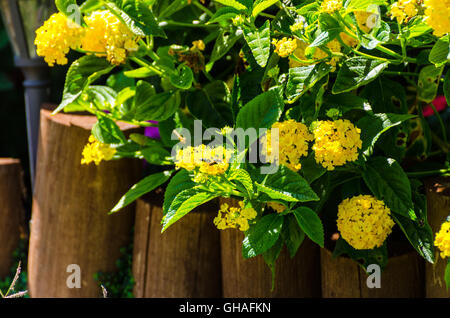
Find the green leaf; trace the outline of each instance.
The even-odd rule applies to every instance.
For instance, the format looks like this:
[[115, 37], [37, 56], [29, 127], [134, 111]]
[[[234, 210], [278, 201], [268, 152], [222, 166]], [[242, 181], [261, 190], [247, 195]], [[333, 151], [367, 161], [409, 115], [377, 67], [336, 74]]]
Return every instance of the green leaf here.
[[302, 166], [300, 170], [304, 177], [307, 181], [310, 184], [326, 173], [327, 169], [325, 168], [321, 165], [316, 162], [314, 152], [310, 152], [307, 157], [300, 161]]
[[297, 254], [298, 249], [303, 242], [305, 237], [305, 233], [301, 229], [296, 219], [293, 215], [285, 215], [284, 222], [282, 230], [282, 235], [290, 256], [292, 258]]
[[357, 88], [370, 82], [380, 75], [385, 68], [389, 65], [389, 63], [378, 60], [369, 59], [364, 57], [354, 57], [346, 60], [343, 64], [338, 73], [336, 81], [332, 89], [333, 94], [348, 92]]
[[430, 53], [429, 57], [429, 61], [434, 64], [436, 65], [436, 67], [446, 63], [450, 58], [450, 48], [449, 37], [448, 35], [446, 36], [438, 39], [438, 40], [433, 47]]
[[304, 206], [302, 206], [292, 211], [298, 223], [301, 228], [309, 238], [323, 248], [324, 246], [324, 231], [322, 223], [319, 217], [316, 212], [309, 208]]
[[347, 4], [346, 9], [347, 7], [347, 11], [356, 10], [361, 10], [365, 11], [366, 10], [372, 5], [387, 5], [387, 2], [384, 0], [350, 0]]
[[435, 99], [438, 89], [439, 83], [444, 67], [436, 67], [432, 65], [428, 65], [421, 69], [419, 74], [418, 85], [418, 96], [419, 100], [429, 103]]
[[253, 5], [252, 14], [253, 18], [254, 17], [258, 16], [261, 12], [278, 2], [278, 0], [256, 0]]
[[283, 245], [283, 241], [280, 237], [271, 248], [269, 248], [266, 252], [262, 253], [263, 258], [266, 263], [271, 271], [272, 275], [272, 286], [271, 291], [273, 291], [275, 286], [276, 265], [276, 261], [280, 254], [282, 250]]
[[126, 24], [133, 33], [139, 36], [149, 36], [151, 35], [166, 38], [166, 34], [164, 32], [159, 26], [150, 8], [149, 1], [145, 0], [114, 0], [114, 3], [110, 2], [103, 2], [105, 6], [125, 24]]
[[232, 19], [236, 17], [236, 16], [240, 14], [240, 11], [234, 8], [230, 7], [223, 7], [216, 11], [209, 21], [206, 23], [208, 24], [220, 22]]
[[299, 175], [283, 165], [280, 165], [278, 170], [276, 173], [268, 175], [264, 183], [255, 183], [258, 190], [268, 195], [272, 199], [278, 199], [290, 202], [298, 202], [317, 201], [319, 198], [309, 185], [308, 182]]
[[324, 45], [333, 40], [339, 35], [342, 29], [338, 21], [329, 15], [320, 15], [319, 19], [319, 23], [321, 32], [319, 34], [309, 46], [310, 47], [316, 47]]
[[206, 68], [207, 72], [211, 69], [214, 62], [222, 58], [234, 45], [242, 36], [242, 30], [236, 29], [231, 32], [226, 30], [223, 30], [216, 39], [215, 44], [211, 53], [210, 60]]
[[270, 90], [259, 95], [250, 101], [241, 108], [237, 116], [236, 122], [236, 126], [244, 129], [253, 128], [257, 131], [261, 128], [270, 128], [280, 117], [284, 107], [284, 104], [276, 90]]
[[140, 197], [145, 194], [153, 190], [158, 187], [164, 183], [171, 177], [172, 171], [166, 171], [158, 173], [146, 177], [131, 187], [131, 188], [119, 201], [116, 205], [111, 211], [110, 214], [118, 211], [133, 202]]
[[[212, 193], [204, 192], [197, 192], [200, 190], [194, 189], [185, 190], [177, 195], [170, 206], [167, 213], [164, 216], [162, 221], [163, 227], [161, 232], [164, 232], [170, 226], [194, 209], [199, 206], [219, 196], [220, 195]], [[196, 191], [195, 195], [192, 190]]]
[[444, 79], [443, 90], [447, 103], [450, 104], [450, 69], [446, 74]]
[[170, 181], [164, 193], [163, 214], [165, 215], [168, 211], [170, 206], [177, 195], [185, 190], [187, 190], [195, 187], [197, 185], [192, 180], [188, 171], [186, 170], [180, 170]]
[[62, 101], [53, 114], [57, 113], [73, 102], [82, 94], [83, 90], [101, 76], [110, 72], [114, 67], [106, 59], [93, 56], [94, 55], [86, 55], [73, 62], [68, 71], [66, 77], [63, 93]]
[[99, 141], [106, 144], [118, 144], [125, 143], [127, 139], [126, 138], [123, 133], [114, 121], [107, 117], [103, 116], [98, 118], [98, 120], [92, 129], [92, 135]]
[[224, 5], [227, 6], [232, 7], [240, 11], [247, 10], [247, 7], [239, 1], [233, 0], [214, 0], [214, 1]]
[[247, 43], [251, 50], [256, 61], [261, 67], [265, 67], [267, 63], [270, 53], [270, 23], [267, 19], [263, 26], [257, 30], [253, 30], [248, 27], [244, 27], [243, 32], [244, 30], [244, 37]]
[[366, 99], [351, 93], [343, 93], [341, 94], [326, 94], [324, 97], [324, 111], [331, 108], [335, 108], [339, 109], [340, 113], [344, 114], [349, 111], [356, 109], [364, 110], [368, 111], [371, 110], [371, 106]]
[[134, 69], [129, 71], [125, 71], [123, 74], [128, 77], [131, 78], [144, 78], [152, 76], [157, 74], [152, 70], [151, 70], [146, 67], [142, 67], [140, 68]]
[[254, 189], [252, 180], [249, 174], [246, 170], [240, 169], [234, 169], [236, 170], [231, 170], [229, 174], [227, 175], [227, 179], [230, 181], [237, 181], [241, 183], [244, 186], [248, 193], [250, 197], [253, 195]]
[[283, 223], [283, 217], [276, 214], [269, 214], [264, 216], [255, 223], [246, 233], [246, 237], [244, 238], [242, 247], [243, 257], [246, 259], [259, 255], [265, 252], [275, 244], [279, 238]]
[[170, 83], [177, 88], [186, 90], [190, 88], [192, 86], [193, 78], [194, 78], [192, 70], [187, 66], [184, 64], [180, 64], [177, 69], [176, 72], [171, 73], [169, 79], [170, 79]]
[[448, 259], [447, 265], [446, 265], [444, 278], [446, 283], [446, 285], [447, 291], [450, 285], [450, 259]]
[[180, 96], [178, 92], [163, 92], [158, 94], [154, 94], [154, 90], [152, 85], [144, 81], [138, 81], [136, 88], [136, 93], [134, 99], [134, 103], [132, 119], [139, 121], [153, 120], [157, 121], [161, 121], [166, 119], [173, 115], [180, 105]]
[[381, 157], [372, 157], [366, 164], [366, 168], [362, 174], [365, 183], [377, 199], [384, 201], [393, 213], [399, 214], [410, 219], [414, 219], [416, 217], [414, 213], [414, 207], [412, 201], [411, 186], [407, 176], [399, 164], [393, 159]]
[[205, 127], [214, 127], [221, 128], [226, 125], [230, 125], [232, 122], [230, 107], [229, 94], [226, 84], [222, 81], [215, 81], [208, 84], [199, 89], [189, 92], [186, 96], [186, 105], [193, 116], [202, 120]]
[[300, 97], [316, 84], [320, 80], [330, 72], [332, 68], [332, 66], [328, 64], [324, 63], [312, 65], [306, 66], [302, 66], [289, 69], [289, 75], [288, 82], [286, 88], [286, 95], [289, 100], [289, 102], [293, 102]]
[[81, 21], [77, 21], [77, 19], [73, 19], [74, 14], [75, 15], [81, 19], [81, 14], [79, 6], [77, 4], [76, 0], [55, 0], [55, 2], [57, 9], [72, 21], [72, 22], [80, 24]]
[[371, 152], [376, 142], [382, 134], [388, 130], [393, 127], [401, 124], [402, 122], [416, 117], [415, 115], [405, 114], [390, 114], [378, 113], [380, 114], [367, 115], [361, 118], [356, 124], [357, 127], [361, 129], [362, 151], [365, 153]]

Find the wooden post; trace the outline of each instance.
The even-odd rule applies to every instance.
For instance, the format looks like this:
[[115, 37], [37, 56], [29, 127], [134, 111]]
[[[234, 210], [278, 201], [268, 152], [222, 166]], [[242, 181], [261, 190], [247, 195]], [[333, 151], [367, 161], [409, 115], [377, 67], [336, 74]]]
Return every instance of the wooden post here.
[[[296, 255], [292, 260], [284, 247], [276, 263], [275, 289], [271, 292], [272, 282], [272, 274], [268, 267], [261, 256], [245, 260], [242, 255], [242, 242], [244, 238], [243, 232], [233, 229], [230, 229], [221, 231], [222, 273], [223, 289], [223, 296], [233, 298], [261, 298], [284, 297], [320, 297], [320, 272], [319, 247], [307, 239], [303, 242]], [[237, 201], [232, 199], [221, 199], [221, 203], [227, 202], [230, 205], [237, 205]]]
[[418, 298], [424, 296], [424, 276], [423, 261], [415, 251], [408, 252], [402, 255], [390, 257], [387, 265], [381, 275], [381, 288], [368, 289], [367, 284], [368, 274], [354, 261], [349, 258], [343, 257], [332, 258], [332, 253], [327, 249], [321, 249], [322, 292], [323, 298]]
[[219, 232], [212, 223], [218, 209], [216, 201], [199, 207], [174, 224], [161, 234], [162, 205], [163, 189], [158, 189], [143, 199], [138, 199], [137, 208], [133, 257], [133, 275], [136, 281], [134, 292], [135, 297], [193, 298], [200, 297], [221, 297], [221, 281]]
[[[450, 214], [450, 178], [440, 177], [426, 180], [425, 184], [427, 199], [428, 220], [434, 234], [438, 232], [442, 224]], [[450, 298], [450, 289], [448, 292], [445, 285], [444, 276], [447, 260], [442, 259], [439, 255], [437, 255], [435, 264], [426, 263], [426, 297], [435, 298]]]
[[[120, 256], [120, 248], [126, 246], [131, 239], [131, 231], [134, 219], [134, 206], [132, 205], [113, 215], [108, 215], [109, 211], [125, 192], [138, 180], [142, 163], [137, 160], [123, 160], [102, 162], [99, 166], [93, 164], [81, 165], [82, 150], [88, 140], [92, 126], [96, 121], [96, 117], [70, 114], [59, 114], [52, 116], [48, 110], [42, 110], [35, 185], [31, 226], [28, 269], [30, 293], [32, 297], [101, 297], [101, 289], [94, 277], [95, 272], [116, 272], [115, 262]], [[81, 272], [81, 288], [69, 288], [66, 282], [72, 282], [76, 287], [78, 268]], [[136, 127], [121, 123], [120, 127], [126, 133], [135, 131]]]
[[20, 160], [9, 158], [0, 158], [0, 247], [0, 279], [10, 274], [10, 270], [13, 262], [13, 251], [18, 247], [19, 239], [26, 235], [25, 214], [23, 203], [24, 186], [23, 183], [23, 173]]

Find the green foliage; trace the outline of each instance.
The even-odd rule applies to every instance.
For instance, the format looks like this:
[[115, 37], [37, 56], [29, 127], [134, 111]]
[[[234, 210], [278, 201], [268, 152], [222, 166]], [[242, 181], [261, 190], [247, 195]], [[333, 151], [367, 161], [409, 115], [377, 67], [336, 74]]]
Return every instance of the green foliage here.
[[324, 232], [322, 223], [319, 217], [316, 212], [311, 209], [303, 206], [292, 211], [300, 227], [303, 231], [309, 238], [320, 246], [324, 248]]
[[249, 258], [254, 257], [263, 253], [270, 249], [277, 241], [280, 235], [283, 223], [283, 218], [275, 214], [269, 214], [264, 216], [253, 226], [247, 231], [243, 242], [242, 249], [242, 253], [244, 258]]

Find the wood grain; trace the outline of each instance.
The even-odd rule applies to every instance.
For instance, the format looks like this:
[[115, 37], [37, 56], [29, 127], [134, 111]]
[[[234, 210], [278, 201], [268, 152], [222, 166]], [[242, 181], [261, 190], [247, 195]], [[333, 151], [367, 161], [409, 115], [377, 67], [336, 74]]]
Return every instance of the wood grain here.
[[358, 264], [349, 258], [343, 257], [332, 258], [332, 253], [327, 249], [321, 249], [321, 256], [322, 278], [322, 293], [323, 297], [332, 298], [418, 298], [424, 296], [424, 274], [423, 261], [415, 251], [409, 252], [399, 256], [390, 257], [387, 265], [381, 275], [381, 288], [368, 289], [367, 284], [367, 274]]
[[[296, 255], [293, 259], [290, 258], [285, 248], [284, 248], [279, 257], [276, 264], [276, 277], [274, 290], [271, 292], [272, 282], [272, 276], [271, 272], [261, 256], [245, 260], [242, 255], [242, 242], [244, 238], [243, 232], [233, 229], [229, 229], [221, 231], [222, 276], [224, 297], [255, 298], [288, 297], [302, 298], [303, 297], [320, 297], [320, 269], [319, 250], [318, 246], [307, 239], [303, 242]], [[227, 202], [230, 206], [237, 206], [237, 201], [230, 199], [221, 199], [221, 203]]]
[[133, 272], [136, 282], [134, 293], [136, 297], [162, 297], [166, 298], [179, 297], [187, 298], [208, 297], [221, 297], [221, 272], [220, 265], [219, 232], [213, 224], [213, 219], [217, 213], [218, 207], [215, 201], [197, 208], [178, 221], [161, 234], [162, 204], [163, 191], [159, 192], [153, 192], [151, 196], [138, 200], [135, 233], [135, 239], [133, 265]]
[[[32, 214], [28, 267], [30, 293], [32, 297], [101, 297], [101, 290], [98, 282], [94, 280], [94, 274], [100, 271], [111, 272], [116, 271], [115, 261], [121, 256], [120, 248], [126, 246], [131, 240], [131, 231], [134, 221], [134, 204], [113, 215], [107, 214], [124, 193], [138, 180], [142, 164], [137, 160], [123, 160], [103, 162], [98, 166], [93, 164], [85, 165], [80, 164], [82, 150], [88, 139], [92, 125], [96, 122], [96, 118], [92, 116], [61, 114], [53, 116], [46, 110], [42, 110]], [[69, 264], [78, 264], [81, 269], [81, 288], [67, 288], [66, 281], [70, 274], [66, 270]], [[120, 127], [126, 133], [135, 132], [137, 127], [120, 123]]]
[[[427, 201], [428, 220], [434, 234], [438, 232], [442, 224], [450, 214], [450, 178], [440, 177], [442, 178], [434, 178], [426, 180], [425, 184]], [[447, 261], [438, 256], [435, 264], [426, 263], [426, 298], [450, 298], [450, 289], [448, 292], [445, 285], [444, 276]]]
[[10, 270], [13, 265], [13, 251], [18, 247], [19, 239], [26, 236], [25, 213], [23, 202], [24, 196], [23, 173], [20, 160], [9, 158], [0, 158], [0, 247], [0, 279], [10, 274]]

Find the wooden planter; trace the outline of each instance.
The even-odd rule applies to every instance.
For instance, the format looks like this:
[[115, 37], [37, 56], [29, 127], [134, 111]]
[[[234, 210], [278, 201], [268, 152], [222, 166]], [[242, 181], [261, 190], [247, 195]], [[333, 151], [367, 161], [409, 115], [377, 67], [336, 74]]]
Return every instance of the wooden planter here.
[[[297, 298], [306, 297], [320, 297], [320, 272], [319, 247], [308, 239], [303, 242], [296, 255], [292, 260], [284, 247], [276, 263], [276, 272], [275, 289], [271, 292], [272, 282], [272, 273], [261, 256], [245, 260], [242, 255], [242, 242], [244, 238], [243, 232], [233, 229], [229, 229], [221, 231], [222, 282], [223, 286], [223, 296], [231, 298], [261, 298], [284, 297], [293, 297]], [[221, 199], [221, 203], [226, 202], [231, 205], [237, 205], [237, 200]]]
[[[81, 165], [82, 150], [88, 139], [92, 127], [97, 118], [90, 116], [59, 114], [52, 116], [48, 110], [42, 110], [32, 214], [28, 267], [30, 293], [32, 297], [101, 297], [101, 289], [94, 277], [95, 273], [116, 271], [115, 263], [120, 256], [120, 248], [126, 246], [131, 239], [131, 231], [134, 219], [134, 206], [132, 205], [113, 215], [107, 214], [124, 193], [138, 180], [142, 163], [136, 160], [123, 160], [103, 162], [99, 165]], [[70, 264], [77, 264], [81, 271], [81, 288], [69, 288], [66, 282], [75, 270], [67, 271]], [[134, 126], [121, 123], [120, 127], [127, 133], [135, 130]]]
[[322, 291], [322, 297], [327, 298], [416, 298], [424, 296], [424, 276], [423, 261], [415, 250], [399, 256], [390, 257], [387, 265], [381, 275], [381, 288], [368, 289], [367, 284], [367, 274], [357, 263], [349, 258], [343, 257], [333, 258], [331, 252], [326, 248], [321, 250]]
[[[450, 178], [435, 178], [427, 180], [425, 184], [427, 199], [427, 204], [428, 220], [434, 234], [438, 232], [442, 223], [443, 223], [450, 214]], [[447, 261], [438, 256], [435, 264], [426, 263], [426, 297], [442, 298], [446, 298], [450, 297], [450, 289], [448, 292], [445, 285], [444, 276]]]
[[161, 234], [162, 205], [163, 189], [158, 189], [146, 198], [138, 200], [137, 206], [133, 258], [133, 273], [136, 283], [134, 290], [135, 297], [161, 297], [168, 298], [221, 297], [221, 278], [219, 240], [219, 232], [212, 223], [218, 209], [216, 201], [209, 204], [201, 206], [184, 217]]
[[25, 214], [23, 203], [24, 186], [23, 183], [23, 173], [19, 159], [4, 158], [0, 158], [0, 246], [0, 278], [4, 278], [5, 276], [9, 275], [13, 260], [12, 253], [18, 247], [19, 239], [26, 235]]

